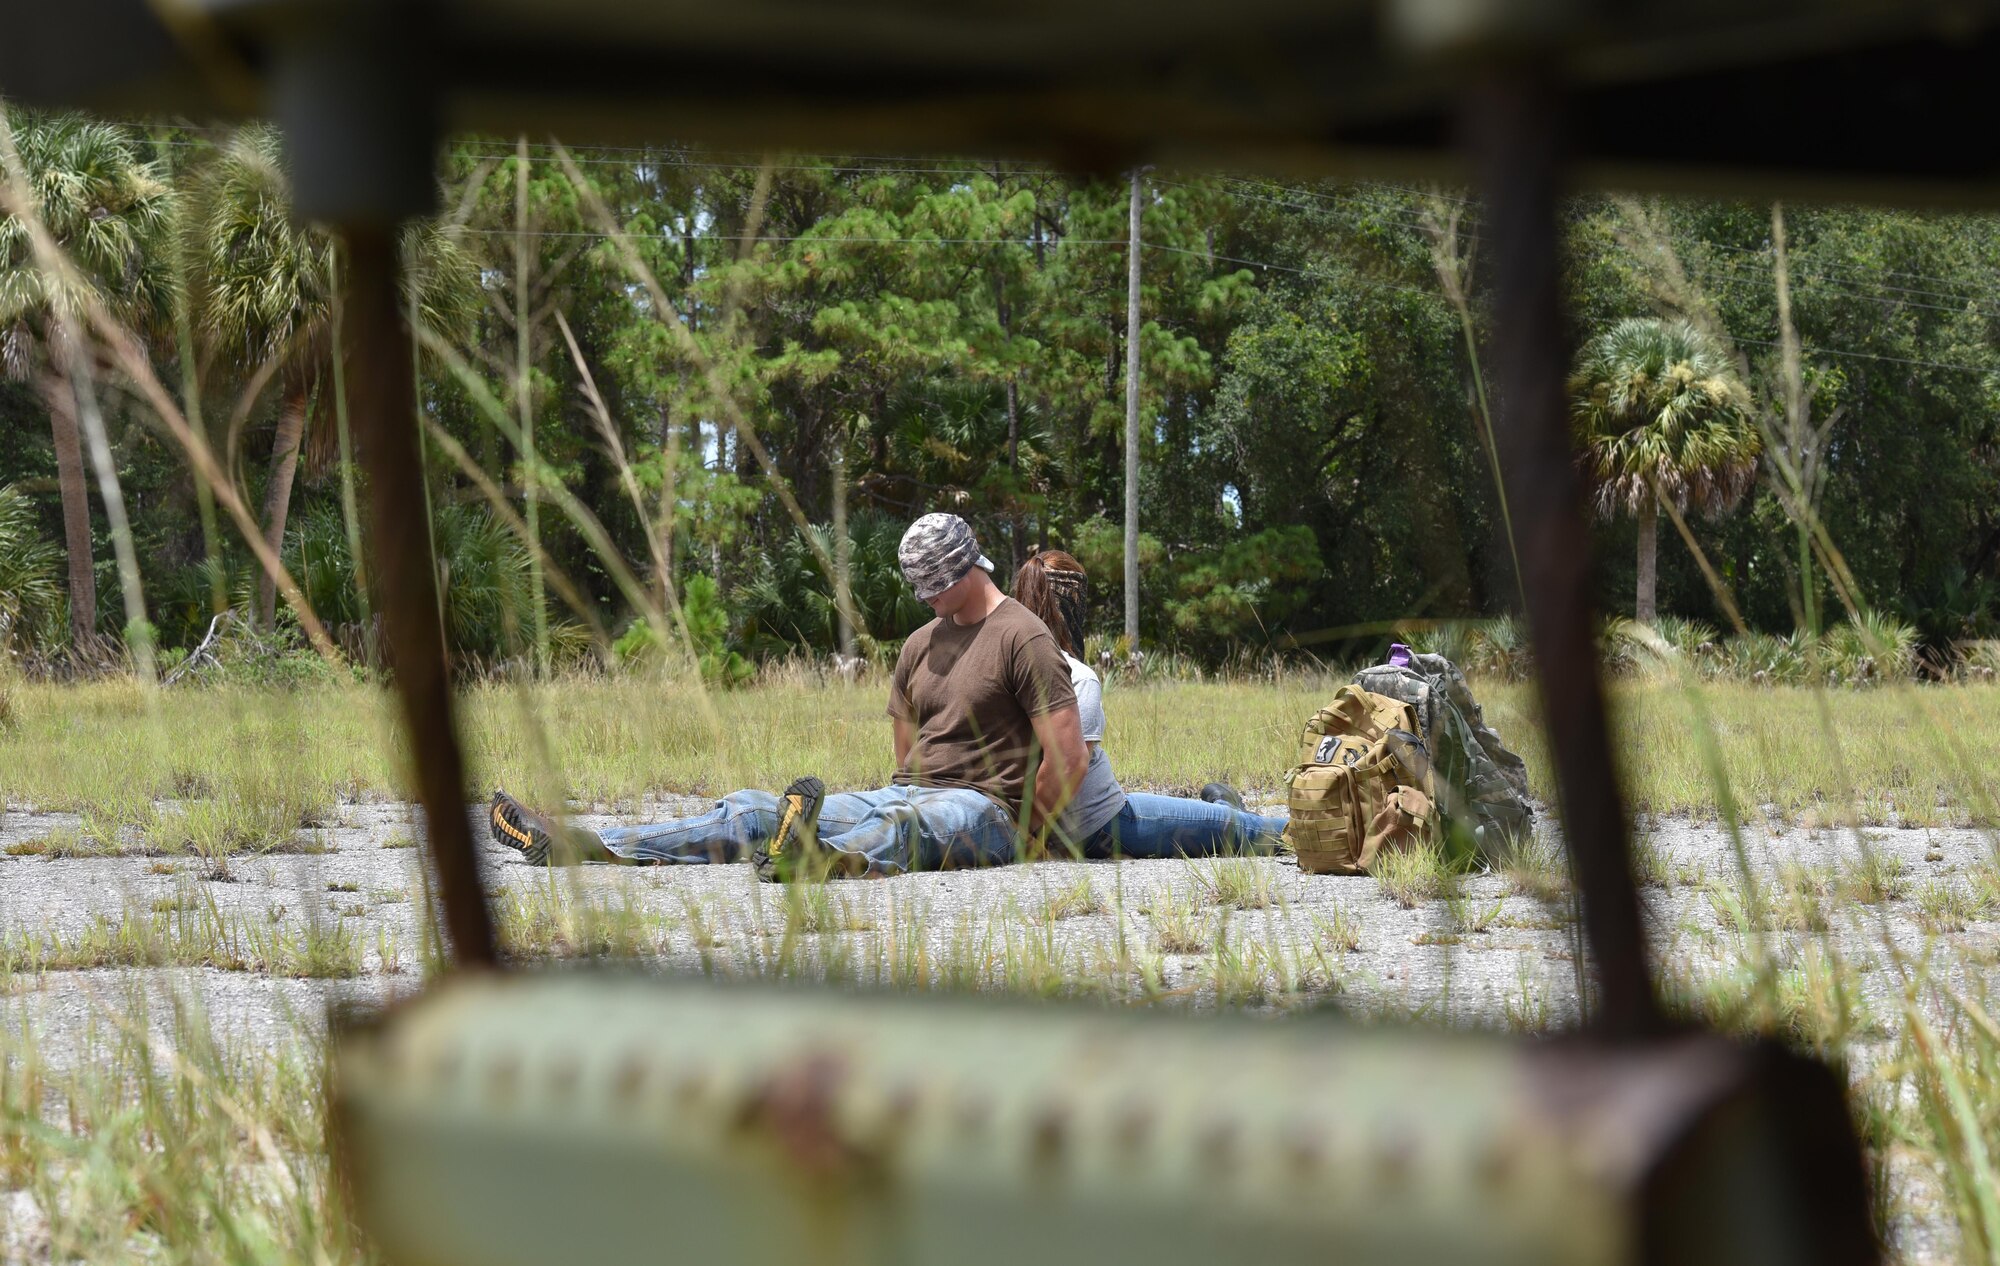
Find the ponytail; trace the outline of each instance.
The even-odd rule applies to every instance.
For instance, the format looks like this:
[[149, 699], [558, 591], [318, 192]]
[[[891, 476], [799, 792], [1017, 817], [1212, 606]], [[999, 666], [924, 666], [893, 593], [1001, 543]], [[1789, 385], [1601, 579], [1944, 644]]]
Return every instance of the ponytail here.
[[1073, 657], [1082, 658], [1087, 592], [1087, 576], [1080, 564], [1064, 550], [1037, 551], [1026, 560], [1015, 576], [1012, 596], [1047, 625], [1059, 646]]

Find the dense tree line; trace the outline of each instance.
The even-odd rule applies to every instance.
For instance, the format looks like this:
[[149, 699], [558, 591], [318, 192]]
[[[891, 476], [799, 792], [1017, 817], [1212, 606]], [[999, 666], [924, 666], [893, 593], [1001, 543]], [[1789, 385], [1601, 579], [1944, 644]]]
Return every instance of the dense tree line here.
[[[1120, 620], [1125, 354], [1136, 337], [1141, 359], [1142, 637], [1209, 660], [1298, 646], [1330, 651], [1378, 638], [1394, 620], [1503, 614], [1517, 603], [1506, 510], [1488, 440], [1493, 401], [1481, 359], [1490, 328], [1477, 205], [1450, 191], [1148, 172], [1143, 192], [1141, 328], [1126, 328], [1127, 184], [1003, 162], [725, 154], [669, 148], [592, 151], [471, 139], [443, 156], [439, 216], [406, 235], [434, 534], [452, 640], [468, 654], [646, 646], [634, 615], [671, 613], [719, 665], [840, 642], [844, 611], [863, 646], [898, 639], [926, 615], [894, 576], [895, 539], [910, 516], [943, 507], [968, 516], [1002, 567], [1040, 545], [1070, 548], [1093, 573], [1099, 629], [1109, 638]], [[1981, 217], [1591, 196], [1568, 208], [1580, 450], [1599, 483], [1601, 580], [1608, 610], [1730, 618], [1677, 525], [1685, 523], [1743, 621], [1770, 632], [1827, 621], [1839, 598], [1828, 569], [1938, 643], [1992, 635], [2000, 615], [1995, 270], [2000, 223]], [[284, 559], [320, 618], [358, 644], [369, 614], [355, 574], [357, 477], [343, 417], [337, 243], [287, 215], [284, 161], [271, 133], [98, 123], [13, 112], [9, 208], [28, 200], [75, 269], [53, 280], [21, 216], [0, 219], [0, 621], [10, 647], [51, 656], [80, 637], [126, 633], [134, 579], [161, 642], [185, 647], [226, 607], [280, 630], [294, 618], [255, 562], [244, 520]], [[124, 325], [215, 452], [228, 487], [210, 488], [80, 312], [93, 301]], [[121, 574], [113, 509], [129, 520], [131, 577]], [[116, 471], [116, 508], [94, 462]]]

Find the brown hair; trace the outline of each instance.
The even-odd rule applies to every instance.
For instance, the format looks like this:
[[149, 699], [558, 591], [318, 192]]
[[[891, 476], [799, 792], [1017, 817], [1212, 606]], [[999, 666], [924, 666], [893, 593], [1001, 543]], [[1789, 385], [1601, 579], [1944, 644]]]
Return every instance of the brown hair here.
[[1043, 550], [1031, 555], [1017, 572], [1013, 583], [1012, 596], [1047, 625], [1060, 647], [1074, 657], [1082, 657], [1087, 574], [1079, 562], [1069, 553], [1059, 550]]

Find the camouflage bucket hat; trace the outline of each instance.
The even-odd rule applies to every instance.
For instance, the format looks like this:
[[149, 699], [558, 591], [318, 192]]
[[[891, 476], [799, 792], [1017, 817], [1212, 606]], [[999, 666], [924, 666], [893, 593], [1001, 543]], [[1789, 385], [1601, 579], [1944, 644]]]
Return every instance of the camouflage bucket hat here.
[[992, 573], [994, 565], [981, 551], [969, 525], [961, 517], [946, 513], [933, 513], [921, 517], [910, 526], [900, 542], [898, 554], [901, 570], [921, 600], [928, 601], [955, 583], [976, 566]]

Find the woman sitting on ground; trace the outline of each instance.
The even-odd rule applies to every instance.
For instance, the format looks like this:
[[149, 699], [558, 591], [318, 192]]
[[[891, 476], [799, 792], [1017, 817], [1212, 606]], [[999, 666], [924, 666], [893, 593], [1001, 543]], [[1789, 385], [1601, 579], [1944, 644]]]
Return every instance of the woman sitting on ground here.
[[1106, 724], [1101, 681], [1082, 659], [1088, 576], [1073, 555], [1054, 549], [1033, 554], [1016, 574], [1011, 596], [1047, 624], [1069, 668], [1090, 758], [1083, 781], [1062, 816], [1060, 830], [1071, 850], [1086, 858], [1158, 858], [1273, 849], [1287, 824], [1287, 816], [1268, 817], [1247, 811], [1235, 790], [1220, 782], [1206, 785], [1199, 800], [1127, 790], [1118, 783], [1103, 745]]

